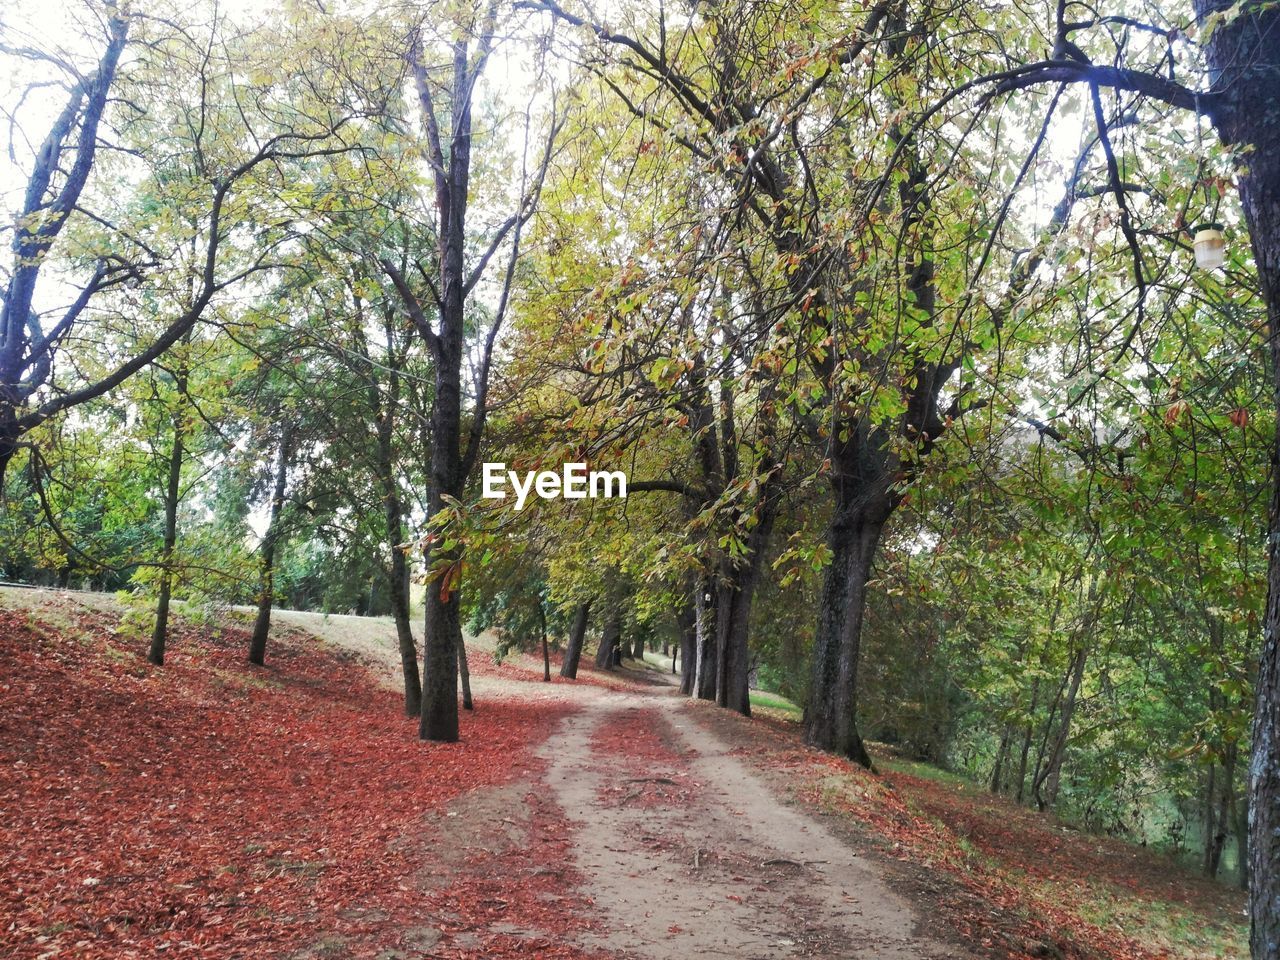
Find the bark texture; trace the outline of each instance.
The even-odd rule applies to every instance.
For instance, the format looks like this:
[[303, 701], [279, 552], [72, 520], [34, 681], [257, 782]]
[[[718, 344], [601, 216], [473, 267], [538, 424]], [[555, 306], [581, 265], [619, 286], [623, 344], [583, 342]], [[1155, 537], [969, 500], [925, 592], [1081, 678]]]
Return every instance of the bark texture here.
[[890, 494], [887, 457], [880, 451], [883, 440], [855, 433], [838, 449], [831, 476], [836, 508], [826, 539], [832, 558], [825, 571], [813, 656], [810, 700], [806, 714], [805, 741], [811, 745], [847, 756], [866, 767], [872, 765], [856, 726], [856, 693], [861, 634], [868, 583], [884, 526], [895, 504]]
[[[1280, 7], [1251, 3], [1216, 28], [1203, 48], [1211, 86], [1210, 114], [1223, 142], [1241, 149], [1237, 183], [1266, 310], [1274, 406], [1280, 412], [1280, 41]], [[1268, 587], [1252, 735], [1252, 753], [1249, 769], [1249, 847], [1251, 951], [1255, 960], [1280, 958], [1280, 475], [1273, 470], [1268, 533]], [[1230, 10], [1231, 0], [1195, 0], [1197, 19]], [[1273, 466], [1280, 461], [1280, 421], [1278, 417], [1272, 457]]]
[[165, 495], [165, 507], [161, 577], [155, 619], [148, 656], [149, 662], [162, 666], [165, 658], [173, 576], [172, 566], [175, 553], [177, 534], [177, 515], [180, 493], [181, 472], [185, 455], [185, 429], [181, 413], [173, 417], [173, 441], [171, 449]]
[[696, 647], [695, 660], [695, 677], [692, 691], [699, 699], [714, 700], [716, 696], [717, 659], [716, 652], [716, 624], [715, 589], [711, 580], [705, 580], [700, 585], [696, 593], [695, 630]]
[[567, 647], [561, 666], [560, 675], [565, 678], [576, 679], [585, 637], [592, 600], [578, 604], [572, 624]]
[[615, 665], [621, 639], [623, 612], [621, 603], [615, 599], [611, 598], [603, 626], [601, 638], [595, 660], [596, 668], [604, 670], [611, 670]]
[[421, 709], [422, 690], [416, 643], [412, 634], [407, 556], [402, 548], [404, 541], [403, 519], [404, 513], [397, 476], [397, 461], [395, 443], [395, 417], [400, 401], [400, 367], [404, 359], [403, 351], [395, 351], [396, 333], [389, 313], [383, 328], [389, 355], [386, 365], [386, 397], [378, 390], [378, 371], [366, 353], [364, 358], [369, 379], [369, 400], [376, 417], [377, 449], [376, 471], [383, 498], [386, 540], [390, 556], [387, 580], [401, 663], [406, 716], [419, 716]]
[[276, 548], [282, 534], [281, 515], [285, 493], [292, 440], [291, 431], [287, 425], [282, 432], [273, 482], [269, 524], [261, 546], [259, 566], [259, 587], [258, 608], [247, 657], [251, 663], [258, 665], [264, 664], [274, 597], [274, 564]]
[[674, 650], [673, 670], [678, 659], [681, 677], [680, 688], [681, 693], [687, 696], [692, 694], [696, 668], [697, 622], [696, 602], [691, 590], [687, 591], [684, 601], [677, 610], [678, 640], [678, 648]]

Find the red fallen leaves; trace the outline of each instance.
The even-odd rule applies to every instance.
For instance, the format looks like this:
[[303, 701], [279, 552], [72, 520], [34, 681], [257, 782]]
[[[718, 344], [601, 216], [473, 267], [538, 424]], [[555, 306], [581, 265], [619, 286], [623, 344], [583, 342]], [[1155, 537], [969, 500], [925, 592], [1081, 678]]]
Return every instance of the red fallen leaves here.
[[[1074, 912], [1068, 884], [1083, 885], [1084, 878], [1115, 879], [1132, 888], [1124, 868], [1112, 859], [1077, 860], [1078, 850], [1098, 838], [1082, 838], [1075, 844], [1050, 844], [1041, 842], [1053, 830], [1046, 818], [1029, 830], [1022, 821], [1035, 816], [1028, 811], [1014, 811], [1006, 801], [982, 800], [934, 781], [897, 773], [875, 778], [847, 760], [813, 751], [793, 749], [776, 754], [777, 762], [806, 778], [800, 794], [816, 805], [827, 804], [868, 825], [892, 844], [892, 852], [900, 859], [944, 871], [969, 894], [961, 906], [948, 910], [948, 919], [969, 941], [999, 949], [1012, 960], [1028, 958], [1027, 944], [1054, 944], [1068, 960], [1157, 960], [1173, 956], [1167, 949], [1147, 947], [1113, 927], [1097, 927]], [[827, 770], [845, 775], [854, 782], [835, 796], [823, 789], [822, 778]], [[1057, 889], [1027, 884], [1027, 877], [1058, 880]], [[1169, 901], [1166, 890], [1151, 891], [1151, 900]], [[916, 815], [914, 807], [922, 806], [928, 817]], [[983, 812], [983, 801], [992, 808]]]
[[373, 955], [377, 944], [394, 944], [407, 925], [429, 916], [433, 897], [412, 881], [423, 851], [424, 817], [467, 789], [511, 781], [533, 769], [525, 757], [567, 708], [557, 704], [493, 703], [465, 721], [462, 745], [421, 744], [394, 695], [377, 688], [361, 670], [301, 639], [273, 644], [265, 671], [242, 662], [248, 638], [243, 630], [176, 631], [167, 667], [150, 668], [135, 647], [116, 641], [105, 618], [82, 617], [76, 641], [33, 629], [24, 615], [0, 610], [0, 925], [0, 954], [14, 958], [73, 956], [80, 960], [158, 956], [277, 958], [331, 935], [347, 944], [343, 956]]
[[688, 777], [686, 760], [658, 732], [664, 722], [654, 708], [634, 708], [615, 712], [592, 731], [592, 750], [608, 757], [612, 768], [628, 775], [603, 782], [598, 790], [599, 799], [605, 804], [641, 807], [658, 807], [685, 799], [696, 785]]
[[[444, 891], [431, 897], [431, 914], [448, 918], [439, 928], [448, 938], [429, 955], [444, 960], [505, 960], [517, 958], [552, 958], [556, 960], [590, 960], [603, 956], [582, 950], [565, 942], [565, 935], [591, 929], [593, 912], [589, 898], [571, 893], [580, 879], [569, 863], [571, 846], [562, 812], [544, 792], [530, 793], [525, 799], [533, 833], [527, 846], [516, 846], [502, 853], [482, 852], [468, 858], [458, 878]], [[527, 931], [544, 931], [547, 935], [531, 934]]]
[[513, 651], [498, 662], [487, 652], [479, 652], [467, 661], [471, 673], [478, 676], [498, 677], [508, 680], [541, 684], [544, 690], [548, 685], [588, 685], [618, 690], [634, 688], [635, 684], [631, 678], [620, 674], [597, 670], [587, 662], [586, 658], [580, 663], [576, 679], [562, 678], [558, 673], [563, 660], [563, 651], [552, 651], [549, 657], [551, 668], [551, 680], [549, 684], [543, 680], [543, 660], [540, 652]]

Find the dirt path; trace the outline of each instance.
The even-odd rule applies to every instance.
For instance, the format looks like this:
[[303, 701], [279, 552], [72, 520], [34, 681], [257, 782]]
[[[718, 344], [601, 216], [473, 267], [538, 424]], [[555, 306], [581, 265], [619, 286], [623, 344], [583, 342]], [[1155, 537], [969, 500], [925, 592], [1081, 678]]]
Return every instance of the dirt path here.
[[956, 950], [917, 936], [913, 909], [887, 887], [879, 871], [808, 815], [781, 802], [724, 743], [696, 722], [685, 702], [668, 687], [628, 694], [579, 688], [582, 709], [566, 719], [540, 751], [549, 765], [546, 778], [558, 804], [575, 822], [573, 864], [585, 879], [584, 894], [594, 900], [602, 931], [582, 936], [582, 944], [625, 958], [724, 958], [768, 960], [796, 957], [841, 958], [956, 958]]

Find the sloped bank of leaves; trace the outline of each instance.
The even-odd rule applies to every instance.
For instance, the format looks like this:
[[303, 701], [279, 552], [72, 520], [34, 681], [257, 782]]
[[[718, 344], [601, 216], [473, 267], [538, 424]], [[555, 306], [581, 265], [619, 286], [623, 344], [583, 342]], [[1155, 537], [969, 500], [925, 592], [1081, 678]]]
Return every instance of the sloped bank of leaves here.
[[552, 731], [567, 705], [495, 701], [466, 720], [461, 745], [423, 744], [394, 695], [378, 688], [363, 671], [299, 636], [274, 644], [265, 671], [244, 664], [245, 631], [179, 629], [164, 669], [145, 664], [137, 643], [115, 637], [113, 617], [81, 614], [74, 638], [29, 620], [26, 614], [0, 610], [0, 955], [14, 958], [71, 957], [88, 960], [162, 956], [264, 958], [322, 955], [330, 933], [344, 956], [370, 956], [399, 942], [406, 926], [427, 922], [434, 895], [412, 881], [421, 847], [396, 841], [420, 833], [425, 817], [464, 791], [524, 778], [535, 772], [529, 748]]
[[1016, 960], [1176, 960], [1205, 957], [1247, 957], [1246, 930], [1236, 920], [1240, 915], [1239, 891], [1207, 883], [1152, 851], [1060, 828], [1053, 819], [972, 788], [900, 772], [873, 775], [849, 761], [801, 745], [795, 723], [748, 721], [696, 705], [689, 713], [736, 745], [734, 749], [810, 808], [834, 814], [883, 851], [885, 857], [901, 862], [914, 897], [935, 901], [937, 922], [985, 955]]

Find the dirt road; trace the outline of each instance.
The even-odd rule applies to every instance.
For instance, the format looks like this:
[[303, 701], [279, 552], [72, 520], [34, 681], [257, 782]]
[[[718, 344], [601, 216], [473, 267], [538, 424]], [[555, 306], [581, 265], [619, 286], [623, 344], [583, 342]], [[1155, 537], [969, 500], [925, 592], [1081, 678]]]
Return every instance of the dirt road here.
[[880, 872], [803, 811], [784, 805], [751, 769], [696, 719], [697, 708], [664, 685], [634, 694], [580, 687], [576, 698], [582, 705], [545, 744], [540, 754], [549, 764], [545, 779], [558, 804], [574, 822], [572, 857], [598, 913], [600, 930], [582, 936], [584, 946], [626, 958], [725, 958], [767, 960], [797, 957], [840, 958], [955, 958], [956, 950], [918, 936], [912, 907], [887, 887]]

